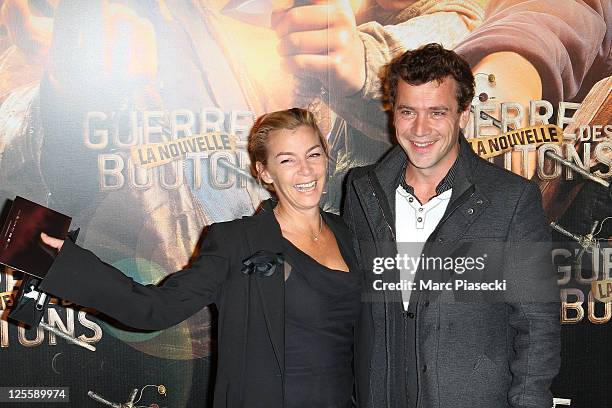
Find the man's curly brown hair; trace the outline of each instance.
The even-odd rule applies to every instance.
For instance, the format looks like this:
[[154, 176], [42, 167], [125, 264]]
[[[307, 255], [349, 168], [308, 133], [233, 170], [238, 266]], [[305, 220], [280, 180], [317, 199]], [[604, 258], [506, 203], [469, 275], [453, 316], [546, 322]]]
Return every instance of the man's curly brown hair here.
[[433, 81], [440, 83], [449, 76], [456, 80], [456, 96], [459, 112], [468, 109], [475, 93], [474, 77], [468, 63], [452, 50], [444, 49], [440, 44], [430, 43], [417, 49], [408, 51], [396, 58], [388, 65], [384, 84], [387, 101], [392, 108], [394, 105], [398, 83], [400, 79], [411, 85], [419, 85]]

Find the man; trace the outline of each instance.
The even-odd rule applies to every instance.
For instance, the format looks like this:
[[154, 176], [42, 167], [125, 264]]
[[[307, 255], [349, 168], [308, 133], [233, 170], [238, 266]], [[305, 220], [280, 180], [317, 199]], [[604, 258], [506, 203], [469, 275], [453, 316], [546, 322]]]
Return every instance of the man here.
[[[461, 131], [468, 121], [470, 103], [474, 94], [474, 80], [468, 64], [456, 54], [435, 43], [407, 52], [390, 64], [385, 86], [393, 109], [393, 123], [398, 144], [378, 164], [355, 169], [348, 174], [343, 216], [355, 236], [355, 247], [365, 272], [365, 301], [357, 345], [357, 398], [361, 407], [483, 407], [551, 407], [553, 400], [548, 387], [558, 371], [560, 362], [559, 294], [550, 260], [550, 233], [542, 210], [540, 192], [535, 184], [477, 157], [465, 141]], [[381, 273], [372, 267], [381, 265], [380, 259], [396, 261], [410, 240], [421, 263], [416, 272], [397, 261]], [[468, 281], [475, 283], [503, 281], [508, 285], [499, 290], [466, 291], [457, 287], [457, 282]], [[464, 273], [458, 266], [468, 258], [480, 260], [485, 268]], [[456, 268], [436, 267], [429, 269], [424, 261], [436, 258], [452, 260]], [[413, 281], [415, 286], [392, 285]]]

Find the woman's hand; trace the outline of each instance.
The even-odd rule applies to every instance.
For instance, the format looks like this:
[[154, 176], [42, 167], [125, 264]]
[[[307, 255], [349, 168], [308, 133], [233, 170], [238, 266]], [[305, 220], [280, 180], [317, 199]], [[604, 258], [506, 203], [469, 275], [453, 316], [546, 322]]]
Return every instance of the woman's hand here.
[[59, 239], [51, 237], [44, 233], [41, 233], [41, 238], [44, 243], [49, 246], [59, 251], [62, 247], [64, 243], [64, 240]]

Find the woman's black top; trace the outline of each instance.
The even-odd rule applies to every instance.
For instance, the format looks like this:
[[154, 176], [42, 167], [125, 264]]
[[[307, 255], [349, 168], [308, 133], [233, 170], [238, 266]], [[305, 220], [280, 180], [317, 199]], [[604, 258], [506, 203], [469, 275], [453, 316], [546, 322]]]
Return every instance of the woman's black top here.
[[[319, 263], [295, 246], [284, 238], [285, 269], [286, 278], [285, 289], [285, 408], [351, 408], [351, 396], [353, 391], [352, 348], [354, 340], [354, 328], [360, 311], [360, 281], [356, 270], [347, 272], [331, 269]], [[348, 260], [345, 250], [340, 243], [340, 247], [344, 260]]]

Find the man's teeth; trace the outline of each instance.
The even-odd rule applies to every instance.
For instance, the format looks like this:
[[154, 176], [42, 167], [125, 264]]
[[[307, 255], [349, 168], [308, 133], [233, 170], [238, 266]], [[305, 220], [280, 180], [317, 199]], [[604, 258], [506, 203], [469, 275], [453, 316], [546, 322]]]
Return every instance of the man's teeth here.
[[313, 182], [298, 184], [294, 185], [294, 186], [297, 190], [304, 191], [313, 190], [316, 185], [316, 181], [311, 181]]
[[418, 147], [423, 148], [421, 147], [426, 147], [434, 143], [434, 141], [422, 143], [415, 142], [413, 141], [414, 144]]

